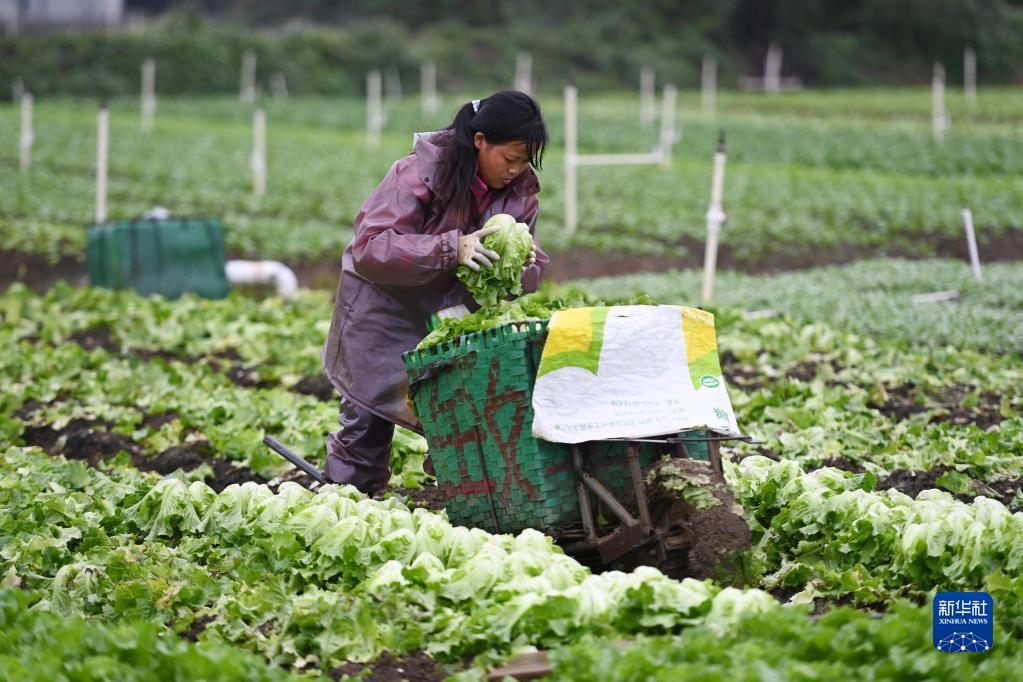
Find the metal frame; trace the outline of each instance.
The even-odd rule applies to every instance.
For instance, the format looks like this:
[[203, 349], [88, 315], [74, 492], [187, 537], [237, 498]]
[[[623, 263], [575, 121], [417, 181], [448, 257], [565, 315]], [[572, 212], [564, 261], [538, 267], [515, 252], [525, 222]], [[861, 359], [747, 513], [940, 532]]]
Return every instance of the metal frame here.
[[[658, 555], [663, 560], [666, 555], [665, 539], [654, 525], [639, 460], [639, 443], [652, 443], [671, 447], [677, 457], [691, 459], [686, 449], [686, 439], [675, 437], [659, 438], [616, 438], [578, 443], [571, 446], [573, 468], [576, 475], [576, 486], [583, 529], [583, 539], [565, 546], [566, 551], [572, 552], [596, 550], [603, 562], [608, 563], [643, 545], [656, 542]], [[624, 442], [636, 500], [638, 519], [589, 471], [589, 442]], [[755, 443], [752, 438], [708, 429], [709, 437], [697, 441], [707, 443], [709, 465], [723, 476], [723, 467], [720, 455], [720, 442], [736, 440]], [[606, 535], [599, 535], [594, 516], [591, 492], [619, 519], [619, 526]]]

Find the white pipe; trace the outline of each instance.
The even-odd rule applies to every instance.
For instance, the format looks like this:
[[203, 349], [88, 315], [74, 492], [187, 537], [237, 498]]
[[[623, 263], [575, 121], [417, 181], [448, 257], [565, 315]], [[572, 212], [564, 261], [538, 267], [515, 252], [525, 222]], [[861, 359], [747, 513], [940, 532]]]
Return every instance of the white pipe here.
[[675, 124], [677, 91], [674, 85], [669, 84], [664, 86], [662, 100], [660, 143], [659, 144], [660, 164], [664, 167], [669, 167], [671, 163], [672, 147], [676, 140]]
[[647, 165], [659, 163], [664, 159], [662, 153], [659, 148], [657, 151], [650, 153], [644, 153], [598, 154], [574, 155], [574, 166], [625, 165]]
[[962, 212], [967, 240], [972, 273], [975, 281], [980, 282], [982, 279], [978, 248], [975, 233], [972, 216], [972, 212], [970, 208], [964, 208]]
[[266, 189], [266, 116], [263, 109], [255, 109], [253, 116], [253, 149], [250, 161], [250, 166], [253, 176], [253, 191], [255, 196], [259, 197], [265, 195]]
[[259, 261], [231, 260], [225, 263], [225, 272], [228, 282], [234, 285], [273, 284], [278, 295], [284, 298], [292, 298], [297, 291], [298, 281], [296, 275], [290, 268], [280, 262], [267, 260]]
[[107, 108], [104, 104], [99, 110], [97, 122], [97, 154], [95, 208], [95, 224], [104, 224], [107, 219], [107, 190], [109, 143], [109, 113]]
[[640, 78], [640, 121], [643, 126], [647, 126], [651, 125], [655, 117], [655, 76], [654, 71], [650, 66], [646, 66], [641, 69]]
[[964, 51], [964, 91], [967, 101], [971, 106], [975, 106], [977, 102], [976, 93], [976, 81], [977, 75], [976, 68], [976, 55], [973, 48], [967, 47]]
[[773, 43], [769, 45], [765, 59], [763, 89], [767, 92], [776, 92], [780, 91], [781, 81], [782, 55], [782, 49]]
[[437, 113], [438, 107], [436, 88], [436, 66], [434, 62], [426, 62], [421, 65], [421, 110], [424, 115], [432, 116]]
[[367, 141], [369, 145], [375, 146], [379, 145], [381, 130], [383, 126], [382, 91], [381, 74], [379, 70], [371, 70], [367, 76]]
[[246, 50], [243, 56], [240, 89], [240, 100], [244, 102], [254, 102], [256, 98], [255, 86], [256, 70], [256, 54], [251, 50]]
[[29, 168], [31, 161], [31, 151], [34, 139], [34, 134], [32, 122], [33, 108], [33, 96], [29, 93], [23, 93], [21, 97], [21, 129], [19, 145], [20, 149], [20, 168], [23, 170]]
[[566, 86], [564, 92], [565, 132], [565, 225], [567, 234], [571, 235], [575, 232], [577, 225], [577, 115], [576, 111], [577, 97], [577, 89], [573, 86]]
[[722, 208], [723, 189], [726, 160], [726, 149], [723, 137], [715, 153], [711, 201], [707, 214], [707, 236], [703, 277], [702, 300], [705, 305], [712, 301], [719, 237], [721, 226], [727, 218]]
[[155, 63], [153, 58], [148, 58], [143, 61], [142, 72], [141, 97], [141, 125], [144, 131], [152, 129], [153, 125], [156, 106], [155, 93]]
[[533, 84], [532, 81], [532, 58], [531, 53], [526, 52], [522, 52], [517, 55], [515, 76], [513, 89], [532, 95]]
[[402, 91], [400, 77], [400, 73], [397, 68], [393, 67], [386, 72], [386, 77], [385, 81], [387, 99], [392, 102], [400, 102], [402, 95]]
[[936, 62], [933, 69], [932, 84], [932, 130], [934, 141], [941, 143], [944, 139], [944, 132], [948, 125], [947, 117], [945, 107], [945, 71], [943, 66]]
[[716, 92], [717, 70], [716, 61], [713, 56], [705, 55], [703, 59], [702, 70], [701, 104], [704, 115], [714, 116], [716, 108]]
[[273, 76], [271, 82], [271, 88], [274, 99], [287, 99], [289, 95], [285, 75], [281, 72], [276, 72]]

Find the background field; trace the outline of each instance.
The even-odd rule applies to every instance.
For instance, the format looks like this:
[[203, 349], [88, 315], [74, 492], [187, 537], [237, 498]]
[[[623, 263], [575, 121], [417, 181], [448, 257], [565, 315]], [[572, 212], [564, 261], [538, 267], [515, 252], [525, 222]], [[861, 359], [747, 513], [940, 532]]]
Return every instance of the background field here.
[[[589, 254], [639, 254], [649, 260], [628, 259], [628, 270], [700, 265], [712, 157], [719, 130], [727, 135], [729, 155], [724, 204], [729, 218], [722, 240], [722, 266], [759, 271], [847, 261], [871, 255], [944, 256], [965, 254], [960, 211], [971, 206], [985, 259], [1015, 258], [1023, 251], [1023, 182], [1022, 96], [1014, 89], [982, 91], [974, 110], [953, 90], [948, 94], [953, 126], [943, 146], [931, 141], [927, 90], [793, 92], [774, 97], [723, 92], [715, 120], [698, 113], [698, 95], [683, 91], [677, 123], [681, 134], [670, 169], [651, 166], [580, 169], [580, 227], [570, 240], [563, 231], [563, 121], [560, 96], [540, 98], [553, 136], [542, 174], [540, 233], [544, 246], [563, 255], [561, 277], [615, 270], [614, 259]], [[160, 99], [155, 131], [141, 131], [135, 100], [112, 102], [110, 218], [133, 217], [158, 204], [178, 215], [223, 216], [230, 250], [236, 255], [280, 259], [298, 268], [318, 263], [329, 272], [349, 238], [357, 207], [395, 159], [409, 150], [411, 132], [441, 128], [462, 99], [447, 97], [437, 117], [425, 120], [415, 98], [392, 104], [381, 146], [370, 149], [364, 139], [364, 102], [354, 99], [296, 99], [269, 102], [268, 194], [260, 200], [250, 194], [251, 108], [230, 99]], [[26, 173], [16, 169], [18, 114], [13, 107], [0, 107], [0, 148], [7, 149], [0, 175], [6, 189], [0, 201], [0, 248], [55, 260], [80, 261], [94, 200], [95, 104], [78, 100], [40, 100], [36, 106], [34, 164]], [[657, 128], [639, 125], [637, 94], [586, 96], [580, 96], [580, 152], [648, 151], [656, 141]]]

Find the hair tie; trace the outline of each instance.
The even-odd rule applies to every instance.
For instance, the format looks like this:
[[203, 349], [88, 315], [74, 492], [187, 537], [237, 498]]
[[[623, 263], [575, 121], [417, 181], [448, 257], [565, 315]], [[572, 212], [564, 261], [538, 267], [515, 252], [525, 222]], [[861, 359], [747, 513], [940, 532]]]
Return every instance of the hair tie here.
[[478, 113], [481, 100], [479, 99], [475, 99], [473, 100], [472, 101], [472, 105], [474, 113]]

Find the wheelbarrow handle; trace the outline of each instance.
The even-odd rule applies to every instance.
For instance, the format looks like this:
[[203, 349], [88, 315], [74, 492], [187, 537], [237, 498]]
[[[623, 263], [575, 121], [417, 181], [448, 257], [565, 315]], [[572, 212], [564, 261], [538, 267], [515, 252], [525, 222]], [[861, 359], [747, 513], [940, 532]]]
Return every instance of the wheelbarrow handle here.
[[285, 446], [271, 436], [265, 436], [262, 441], [272, 449], [322, 485], [327, 483], [322, 473], [314, 466], [302, 457]]

